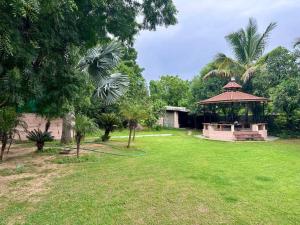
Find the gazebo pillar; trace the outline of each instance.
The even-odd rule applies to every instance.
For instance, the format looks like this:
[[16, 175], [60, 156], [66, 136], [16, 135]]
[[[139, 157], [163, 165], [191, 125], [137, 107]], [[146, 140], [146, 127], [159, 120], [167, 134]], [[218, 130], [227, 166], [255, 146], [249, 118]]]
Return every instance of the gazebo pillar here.
[[231, 124], [231, 132], [234, 132], [235, 130], [234, 124]]

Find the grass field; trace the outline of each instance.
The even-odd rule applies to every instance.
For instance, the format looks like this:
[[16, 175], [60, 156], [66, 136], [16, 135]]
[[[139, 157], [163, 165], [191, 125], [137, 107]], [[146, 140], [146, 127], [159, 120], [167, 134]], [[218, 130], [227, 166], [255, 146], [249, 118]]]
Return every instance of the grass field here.
[[[11, 198], [9, 193], [0, 195], [3, 204], [0, 208], [0, 224], [68, 224], [72, 225], [79, 224], [216, 224], [300, 224], [300, 140], [280, 140], [272, 142], [242, 143], [222, 142], [203, 140], [190, 135], [186, 131], [164, 130], [156, 133], [171, 133], [175, 135], [168, 137], [145, 137], [136, 139], [132, 150], [121, 149], [117, 151], [124, 156], [94, 153], [90, 155], [84, 155], [82, 162], [62, 164], [57, 171], [58, 176], [52, 178], [45, 184], [46, 188], [34, 194], [28, 199]], [[8, 184], [12, 191], [31, 181], [27, 179]], [[119, 139], [115, 138], [109, 143], [115, 146], [124, 146], [127, 139]], [[17, 176], [5, 173], [2, 168], [2, 176]], [[48, 171], [39, 171], [42, 178]], [[124, 135], [124, 131], [115, 134], [115, 136]], [[55, 155], [53, 160], [47, 164], [55, 164]], [[110, 151], [108, 146], [106, 151]]]

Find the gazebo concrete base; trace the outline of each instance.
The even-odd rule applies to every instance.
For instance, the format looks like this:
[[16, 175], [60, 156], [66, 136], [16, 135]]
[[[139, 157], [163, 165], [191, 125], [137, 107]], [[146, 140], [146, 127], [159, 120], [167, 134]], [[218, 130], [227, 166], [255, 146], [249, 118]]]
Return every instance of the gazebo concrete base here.
[[210, 123], [204, 123], [203, 136], [210, 139], [217, 140], [227, 141], [250, 140], [259, 141], [266, 140], [267, 138], [267, 131], [266, 127], [264, 123], [251, 124], [249, 125], [251, 126], [247, 127], [240, 125], [238, 126], [234, 124], [211, 123]]
[[[202, 135], [194, 135], [195, 137], [207, 140], [217, 141], [232, 142], [237, 142], [237, 140], [224, 140], [209, 138]], [[266, 142], [274, 141], [279, 139], [278, 137], [270, 136], [268, 136], [265, 140], [261, 141], [264, 142], [268, 141]], [[245, 142], [253, 142], [251, 141], [242, 141]]]

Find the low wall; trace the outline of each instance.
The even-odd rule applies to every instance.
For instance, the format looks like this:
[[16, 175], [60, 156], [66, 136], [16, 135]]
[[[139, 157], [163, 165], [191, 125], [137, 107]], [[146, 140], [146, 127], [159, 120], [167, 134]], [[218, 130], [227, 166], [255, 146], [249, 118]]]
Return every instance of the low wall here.
[[219, 140], [230, 141], [235, 140], [235, 135], [234, 137], [233, 132], [229, 131], [216, 131], [212, 129], [203, 129], [203, 136], [204, 136], [211, 139]]
[[224, 140], [226, 141], [231, 140], [233, 141], [237, 139], [235, 132], [239, 132], [240, 134], [238, 135], [247, 135], [247, 132], [251, 134], [255, 134], [256, 133], [260, 134], [263, 139], [266, 140], [268, 136], [268, 134], [265, 123], [251, 124], [250, 129], [243, 128], [242, 130], [240, 129], [236, 129], [234, 124], [214, 124], [204, 123], [203, 136], [207, 137], [207, 138], [219, 140]]
[[[45, 130], [45, 126], [47, 121], [44, 118], [32, 113], [25, 113], [24, 115], [23, 113], [21, 119], [26, 123], [28, 127], [27, 128], [28, 131], [31, 131], [35, 129], [39, 129], [43, 131]], [[49, 129], [49, 133], [50, 131], [54, 137], [54, 139], [58, 140], [61, 138], [62, 130], [62, 123], [63, 123], [61, 118], [57, 119], [51, 120], [51, 124]], [[21, 140], [27, 140], [26, 136], [27, 134], [25, 130], [23, 128], [19, 127], [18, 128], [20, 135]], [[17, 135], [14, 139], [18, 139]]]

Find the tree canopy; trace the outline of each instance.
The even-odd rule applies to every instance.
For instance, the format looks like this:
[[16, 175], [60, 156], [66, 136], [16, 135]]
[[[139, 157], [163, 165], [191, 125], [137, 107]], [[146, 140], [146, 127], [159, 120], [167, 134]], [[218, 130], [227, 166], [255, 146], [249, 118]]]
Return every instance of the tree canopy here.
[[175, 76], [167, 75], [166, 76], [162, 76], [159, 80], [155, 81], [155, 80], [150, 81], [150, 93], [151, 97], [155, 102], [155, 100], [159, 100], [164, 101], [165, 105], [176, 106], [187, 106], [188, 101], [189, 87], [189, 81], [181, 79], [179, 76]]
[[[127, 45], [133, 44], [134, 37], [141, 29], [155, 30], [158, 25], [168, 26], [176, 23], [176, 9], [171, 0], [150, 0], [138, 1], [116, 0], [103, 0], [99, 1], [91, 0], [55, 0], [51, 1], [43, 0], [33, 0], [29, 1], [14, 0], [12, 1], [0, 1], [0, 37], [1, 41], [0, 48], [0, 71], [1, 93], [0, 106], [8, 105], [21, 106], [36, 96], [45, 96], [44, 92], [49, 94], [47, 104], [57, 109], [64, 108], [75, 100], [78, 90], [71, 93], [79, 83], [77, 76], [71, 55], [76, 52], [77, 55], [82, 55], [90, 48], [114, 38], [118, 39]], [[68, 83], [69, 87], [62, 89], [62, 85]], [[43, 97], [41, 102], [45, 103], [45, 98]], [[57, 90], [53, 94], [51, 90]]]

